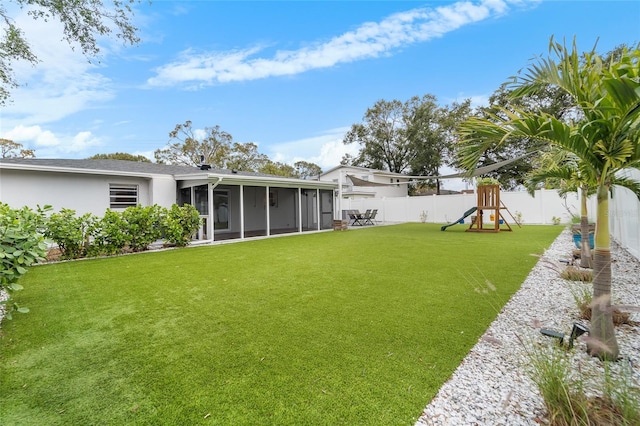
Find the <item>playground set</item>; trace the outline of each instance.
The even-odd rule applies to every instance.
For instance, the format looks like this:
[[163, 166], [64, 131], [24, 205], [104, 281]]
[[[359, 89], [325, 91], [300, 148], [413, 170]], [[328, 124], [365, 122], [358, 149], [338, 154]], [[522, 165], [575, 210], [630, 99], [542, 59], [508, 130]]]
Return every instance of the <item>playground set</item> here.
[[[505, 210], [517, 225], [521, 226], [508, 209], [500, 199], [500, 190], [499, 185], [482, 185], [477, 187], [477, 205], [466, 211], [460, 219], [447, 225], [441, 226], [441, 231], [445, 231], [449, 227], [460, 223], [464, 223], [464, 219], [477, 211], [476, 215], [471, 216], [471, 222], [470, 227], [465, 231], [470, 232], [489, 232], [512, 231], [512, 228], [502, 214], [501, 210]], [[490, 222], [484, 223], [485, 210], [489, 212]]]

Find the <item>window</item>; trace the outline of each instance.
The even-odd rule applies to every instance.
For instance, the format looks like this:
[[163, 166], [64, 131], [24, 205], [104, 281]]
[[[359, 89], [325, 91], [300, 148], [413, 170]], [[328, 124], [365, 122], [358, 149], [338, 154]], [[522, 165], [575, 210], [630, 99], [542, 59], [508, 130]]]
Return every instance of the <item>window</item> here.
[[134, 207], [138, 205], [138, 185], [134, 184], [109, 184], [110, 200], [110, 208], [114, 209], [119, 208], [125, 208], [133, 206]]

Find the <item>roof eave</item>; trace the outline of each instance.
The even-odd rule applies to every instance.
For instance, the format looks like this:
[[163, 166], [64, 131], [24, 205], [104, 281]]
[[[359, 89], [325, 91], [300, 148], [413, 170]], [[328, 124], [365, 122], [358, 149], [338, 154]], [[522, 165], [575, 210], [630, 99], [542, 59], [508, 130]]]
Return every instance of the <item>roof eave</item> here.
[[168, 175], [150, 173], [121, 171], [94, 169], [63, 167], [49, 166], [31, 165], [4, 163], [0, 163], [0, 169], [24, 170], [31, 171], [48, 172], [67, 173], [82, 174], [118, 176], [138, 177], [150, 179], [156, 177], [166, 176]]
[[226, 183], [235, 185], [250, 184], [264, 186], [299, 187], [333, 189], [337, 188], [338, 184], [333, 182], [319, 181], [314, 181], [281, 177], [257, 176], [214, 173], [195, 173], [193, 174], [182, 174], [174, 176], [176, 180], [184, 181], [195, 180], [211, 180], [216, 179], [222, 184]]

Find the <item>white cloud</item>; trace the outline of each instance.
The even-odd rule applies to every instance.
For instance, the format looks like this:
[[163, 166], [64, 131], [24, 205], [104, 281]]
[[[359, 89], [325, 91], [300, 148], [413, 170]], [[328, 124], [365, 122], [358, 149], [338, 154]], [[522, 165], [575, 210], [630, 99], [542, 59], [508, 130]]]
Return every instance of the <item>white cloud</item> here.
[[465, 25], [480, 21], [506, 13], [509, 8], [509, 3], [528, 4], [529, 2], [501, 0], [485, 0], [474, 3], [466, 0], [433, 9], [419, 8], [391, 15], [379, 22], [367, 22], [354, 30], [335, 37], [325, 43], [318, 43], [295, 50], [279, 50], [270, 58], [253, 57], [263, 50], [263, 46], [255, 46], [240, 50], [225, 52], [197, 52], [191, 49], [182, 52], [177, 60], [156, 69], [156, 75], [146, 81], [149, 86], [163, 86], [184, 85], [190, 89], [208, 85], [237, 81], [245, 81], [277, 76], [293, 75], [313, 69], [332, 67], [340, 63], [345, 63], [392, 54], [395, 49], [436, 38]]
[[47, 130], [42, 130], [40, 126], [37, 125], [29, 126], [20, 125], [5, 133], [3, 137], [33, 148], [44, 147], [52, 147], [60, 144], [60, 140], [51, 132]]
[[343, 137], [350, 127], [343, 127], [329, 130], [320, 135], [308, 138], [277, 144], [271, 144], [269, 153], [267, 153], [272, 160], [292, 164], [298, 161], [305, 161], [317, 164], [325, 171], [340, 164], [342, 157], [346, 154], [357, 155], [359, 148], [357, 145], [346, 145], [342, 143]]
[[102, 145], [102, 141], [89, 131], [82, 131], [72, 135], [63, 135], [55, 134], [49, 130], [44, 130], [38, 125], [27, 126], [19, 125], [8, 131], [3, 133], [1, 137], [20, 143], [26, 148], [35, 150], [36, 157], [58, 157], [62, 156], [73, 157], [83, 156], [88, 153], [89, 148]]

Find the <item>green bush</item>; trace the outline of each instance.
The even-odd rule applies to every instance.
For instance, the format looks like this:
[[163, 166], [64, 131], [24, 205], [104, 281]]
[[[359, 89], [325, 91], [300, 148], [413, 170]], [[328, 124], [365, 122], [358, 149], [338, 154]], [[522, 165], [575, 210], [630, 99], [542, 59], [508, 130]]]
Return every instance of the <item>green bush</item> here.
[[23, 289], [17, 282], [27, 271], [28, 267], [40, 260], [46, 255], [46, 245], [41, 230], [45, 217], [45, 211], [49, 210], [51, 206], [39, 207], [35, 212], [27, 207], [17, 210], [12, 209], [6, 204], [0, 202], [0, 289], [8, 292], [9, 298], [1, 303], [10, 306], [5, 312], [5, 317], [11, 320], [13, 309], [22, 312], [28, 312], [28, 308], [20, 307], [15, 303], [9, 303], [12, 292]]
[[91, 242], [88, 248], [87, 256], [113, 255], [122, 253], [130, 243], [131, 239], [130, 235], [124, 231], [127, 227], [127, 223], [123, 217], [122, 213], [107, 209], [103, 217], [96, 221], [93, 226], [91, 232]]
[[201, 219], [197, 210], [194, 206], [187, 204], [180, 206], [174, 204], [170, 209], [166, 211], [166, 216], [164, 226], [164, 237], [168, 244], [180, 247], [188, 245], [194, 234], [199, 228], [201, 223]]
[[75, 210], [63, 208], [59, 213], [54, 213], [48, 218], [45, 236], [56, 243], [61, 253], [61, 258], [68, 259], [74, 259], [83, 257], [87, 254], [87, 249], [90, 243], [90, 233], [93, 228], [97, 218], [91, 214], [87, 213], [81, 216], [76, 216]]
[[129, 248], [135, 252], [147, 250], [150, 244], [158, 240], [162, 237], [163, 228], [162, 223], [163, 216], [161, 207], [157, 205], [144, 207], [139, 205], [125, 209], [122, 216], [126, 224], [125, 232], [128, 236]]
[[175, 204], [169, 209], [155, 205], [146, 207], [140, 206], [130, 207], [121, 212], [107, 209], [103, 217], [99, 218], [91, 214], [86, 214], [78, 217], [74, 210], [64, 208], [58, 213], [52, 214], [48, 219], [45, 235], [57, 244], [63, 259], [73, 259], [89, 256], [114, 255], [129, 251], [139, 252], [148, 249], [149, 245], [163, 237], [169, 245], [186, 246], [191, 240], [192, 235], [198, 230], [201, 220], [195, 207], [187, 205], [181, 207]]

